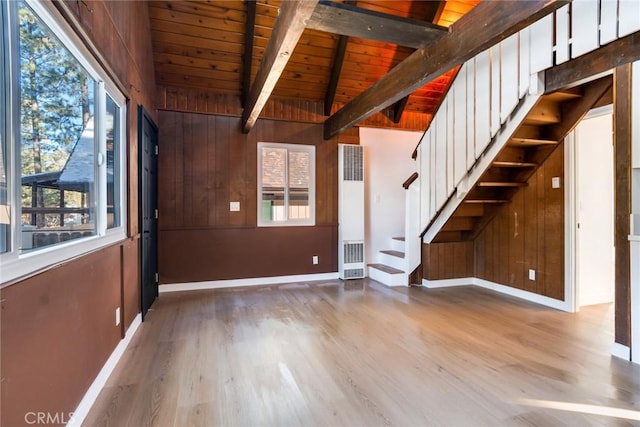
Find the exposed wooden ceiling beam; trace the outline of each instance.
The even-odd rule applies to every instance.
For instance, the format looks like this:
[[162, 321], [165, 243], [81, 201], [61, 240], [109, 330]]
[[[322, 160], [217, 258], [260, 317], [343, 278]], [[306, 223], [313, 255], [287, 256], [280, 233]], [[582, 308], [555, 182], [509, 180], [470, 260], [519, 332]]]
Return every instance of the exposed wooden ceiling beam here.
[[243, 112], [242, 127], [244, 132], [249, 132], [255, 123], [260, 113], [264, 107], [295, 48], [319, 0], [291, 0], [282, 2], [279, 12], [257, 73], [251, 88], [249, 96]]
[[243, 67], [242, 101], [244, 107], [246, 107], [250, 91], [251, 81], [251, 76], [253, 53], [253, 47], [255, 26], [256, 10], [256, 2], [253, 0], [245, 0], [246, 8], [246, 26], [244, 40]]
[[325, 121], [324, 128], [324, 137], [328, 139], [385, 108], [454, 67], [463, 63], [469, 59], [569, 2], [569, 0], [536, 0], [534, 1], [489, 1], [481, 3], [451, 26], [450, 31], [443, 35], [431, 48], [421, 48], [412, 54], [373, 85], [362, 93]]
[[406, 96], [397, 102], [396, 103], [393, 107], [393, 122], [396, 124], [400, 123], [401, 118], [403, 113], [405, 109], [410, 95]]
[[612, 69], [622, 65], [640, 60], [640, 33], [637, 32], [630, 35], [612, 42], [594, 51], [562, 64], [549, 69], [545, 73], [545, 91], [552, 92], [567, 87], [578, 85], [597, 76], [612, 74]]
[[[436, 19], [440, 17], [444, 8], [446, 1], [442, 0], [437, 2], [431, 2], [427, 3], [423, 2], [412, 3], [412, 9], [414, 4], [417, 4], [426, 8], [426, 12], [425, 21], [433, 23], [437, 22]], [[399, 124], [402, 118], [402, 116], [407, 105], [410, 95], [408, 95], [398, 101], [393, 106], [393, 115], [392, 119], [395, 124]]]
[[348, 40], [348, 36], [339, 36], [338, 42], [334, 56], [330, 78], [324, 102], [324, 116], [330, 116], [335, 97], [341, 71], [346, 51]]
[[447, 28], [414, 19], [405, 18], [356, 7], [350, 4], [338, 3], [324, 0], [320, 0], [308, 24], [308, 28], [347, 36], [351, 36], [380, 41], [409, 47], [418, 48], [429, 44], [447, 32]]

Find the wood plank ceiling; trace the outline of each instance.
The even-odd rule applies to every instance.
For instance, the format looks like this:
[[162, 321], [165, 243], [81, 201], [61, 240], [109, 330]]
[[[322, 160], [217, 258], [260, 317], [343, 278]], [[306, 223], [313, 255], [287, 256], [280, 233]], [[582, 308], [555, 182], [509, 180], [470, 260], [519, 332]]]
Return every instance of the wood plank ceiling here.
[[[282, 2], [275, 0], [261, 0], [252, 4], [245, 1], [212, 0], [208, 1], [149, 1], [156, 81], [159, 85], [180, 88], [191, 88], [246, 98], [248, 90], [244, 64], [251, 62], [250, 82], [254, 81]], [[313, 20], [322, 12], [327, 15], [335, 12], [332, 2], [320, 2], [316, 13], [303, 33], [272, 93], [271, 98], [306, 100], [325, 103], [325, 115], [335, 112], [377, 81], [414, 51], [410, 41], [404, 42], [407, 46], [360, 37], [341, 35], [309, 28], [313, 27], [327, 29], [320, 19]], [[444, 30], [478, 4], [480, 0], [414, 1], [389, 0], [385, 1], [363, 0], [346, 0], [343, 7], [365, 9], [371, 12], [371, 22], [382, 14], [413, 20], [399, 25], [421, 25], [436, 24]], [[403, 111], [424, 114], [430, 117], [436, 110], [453, 74], [452, 70], [413, 92], [410, 96], [395, 105], [389, 120], [398, 122]], [[253, 43], [252, 57], [244, 57], [245, 47]], [[370, 30], [374, 38], [377, 29], [363, 21], [365, 30]], [[397, 30], [396, 41], [402, 41], [402, 32]], [[358, 28], [354, 19], [353, 31], [357, 34]]]

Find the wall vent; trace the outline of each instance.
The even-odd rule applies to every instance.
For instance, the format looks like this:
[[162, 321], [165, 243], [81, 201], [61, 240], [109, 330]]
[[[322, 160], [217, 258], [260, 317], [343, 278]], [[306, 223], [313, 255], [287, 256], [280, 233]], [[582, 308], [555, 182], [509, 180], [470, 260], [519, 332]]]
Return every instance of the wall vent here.
[[354, 181], [363, 182], [363, 147], [358, 145], [351, 145], [345, 144], [343, 147], [343, 160], [342, 165], [344, 173], [344, 181]]
[[339, 162], [338, 175], [338, 218], [339, 224], [338, 231], [339, 257], [338, 262], [339, 278], [346, 279], [364, 278], [366, 273], [365, 254], [364, 203], [364, 151], [363, 146], [347, 144], [339, 144], [338, 149]]

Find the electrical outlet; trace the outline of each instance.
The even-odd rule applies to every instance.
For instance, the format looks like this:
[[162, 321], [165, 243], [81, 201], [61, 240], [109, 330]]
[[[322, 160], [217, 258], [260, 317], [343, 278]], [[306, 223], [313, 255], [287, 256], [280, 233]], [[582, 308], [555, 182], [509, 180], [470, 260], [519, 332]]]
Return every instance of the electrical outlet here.
[[559, 189], [561, 186], [560, 177], [552, 177], [552, 188], [557, 189]]
[[235, 212], [240, 211], [240, 202], [230, 202], [230, 211]]
[[120, 317], [121, 319], [120, 312], [120, 307], [117, 307], [115, 313], [115, 324], [117, 327], [120, 323]]
[[319, 263], [319, 257], [317, 256], [313, 256], [312, 261], [313, 264], [316, 265]]
[[529, 269], [529, 280], [534, 281], [536, 280], [536, 271], [533, 269]]

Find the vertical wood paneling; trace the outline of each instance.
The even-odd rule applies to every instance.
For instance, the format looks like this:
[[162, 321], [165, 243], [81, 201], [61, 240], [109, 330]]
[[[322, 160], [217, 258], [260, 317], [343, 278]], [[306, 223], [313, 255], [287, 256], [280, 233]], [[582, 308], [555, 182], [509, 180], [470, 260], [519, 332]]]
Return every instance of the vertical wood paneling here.
[[575, 0], [572, 2], [571, 17], [572, 38], [571, 57], [575, 58], [598, 48], [598, 0]]
[[530, 49], [530, 26], [520, 31], [519, 36], [519, 91], [518, 95], [519, 99], [525, 96], [528, 92], [531, 72], [530, 69], [531, 56]]
[[615, 228], [614, 233], [615, 255], [615, 304], [616, 308], [615, 329], [615, 342], [625, 345], [630, 345], [631, 334], [630, 303], [630, 243], [627, 238], [630, 232], [629, 216], [631, 212], [631, 167], [630, 163], [631, 153], [631, 139], [632, 119], [629, 113], [631, 108], [632, 64], [616, 67], [614, 77], [614, 145], [615, 167]]
[[[564, 299], [564, 193], [564, 173], [556, 173], [563, 170], [563, 158], [561, 150], [556, 150], [545, 163], [545, 173], [544, 184], [546, 192], [545, 197], [545, 212], [544, 235], [545, 247], [544, 256], [545, 260], [544, 279], [544, 295], [560, 300]], [[560, 177], [562, 184], [561, 188], [556, 189], [552, 188], [551, 183], [553, 177]]]
[[[185, 211], [184, 198], [182, 189], [185, 187], [184, 176], [184, 149], [185, 141], [184, 136], [185, 122], [183, 114], [176, 114], [175, 118], [176, 136], [174, 141], [175, 147], [175, 184], [173, 184], [175, 201], [175, 226], [183, 226], [185, 223], [184, 215]], [[162, 193], [160, 193], [159, 202], [163, 197]], [[159, 145], [162, 146], [162, 141], [159, 141]], [[162, 176], [162, 171], [159, 171], [159, 175]], [[163, 214], [161, 211], [160, 213], [161, 217]], [[158, 132], [162, 132], [160, 128]], [[162, 226], [161, 221], [159, 226]]]
[[536, 73], [551, 67], [553, 64], [553, 42], [554, 28], [553, 30], [554, 17], [552, 13], [531, 25], [530, 46], [531, 52], [535, 52], [535, 55], [531, 55], [531, 72]]
[[476, 104], [475, 111], [475, 135], [476, 139], [475, 148], [475, 158], [478, 158], [484, 151], [490, 141], [490, 115], [491, 107], [490, 103], [491, 87], [490, 88], [491, 80], [490, 57], [488, 50], [476, 56], [475, 61], [476, 72], [475, 73], [475, 100]]
[[165, 125], [159, 129], [159, 139], [162, 145], [161, 149], [162, 153], [158, 158], [159, 163], [158, 192], [166, 195], [159, 200], [159, 210], [164, 214], [159, 218], [159, 222], [165, 226], [172, 227], [176, 225], [176, 193], [175, 189], [176, 177], [176, 134], [175, 115], [169, 113], [159, 112], [159, 121]]
[[450, 96], [445, 100], [447, 103], [447, 177], [447, 195], [452, 194], [455, 189], [457, 182], [454, 177], [456, 148], [454, 144], [455, 140], [455, 131], [454, 120], [455, 114], [454, 97]]
[[436, 280], [462, 278], [474, 277], [474, 258], [473, 254], [474, 248], [473, 242], [452, 242], [450, 243], [439, 243], [423, 244], [422, 249], [423, 276], [428, 280]]
[[208, 134], [207, 117], [203, 115], [197, 115], [192, 122], [191, 143], [192, 147], [190, 151], [192, 156], [191, 167], [191, 177], [192, 187], [190, 188], [191, 196], [193, 223], [203, 226], [208, 225], [208, 211], [199, 207], [208, 205], [207, 177], [208, 173], [207, 151], [209, 138]]
[[619, 0], [619, 20], [618, 37], [620, 38], [637, 31], [640, 29], [640, 2], [633, 0]]
[[518, 49], [518, 39], [519, 35], [516, 33], [504, 40], [501, 44], [501, 123], [504, 123], [518, 103], [518, 60], [519, 56]]
[[[249, 144], [246, 136], [238, 132], [234, 132], [240, 125], [240, 120], [229, 117], [226, 120], [230, 129], [229, 152], [229, 179], [228, 183], [229, 189], [229, 202], [240, 202], [240, 211], [229, 212], [229, 225], [236, 226], [241, 226], [247, 224], [247, 206], [245, 201], [248, 199], [246, 189], [248, 184], [246, 163], [250, 163], [253, 169], [257, 168], [257, 160], [250, 159], [247, 155], [247, 147]], [[225, 207], [229, 210], [229, 204]]]
[[447, 142], [446, 122], [447, 118], [446, 109], [441, 108], [436, 116], [436, 178], [436, 210], [443, 205], [447, 198], [447, 173], [446, 169], [447, 165]]
[[600, 7], [600, 45], [603, 45], [617, 39], [617, 24], [618, 4], [618, 0], [601, 0]]
[[475, 162], [475, 148], [476, 140], [475, 133], [468, 130], [475, 129], [475, 62], [472, 60], [467, 62], [466, 66], [467, 78], [466, 76], [467, 86], [467, 122], [466, 126], [468, 131], [467, 134], [467, 170], [469, 170]]
[[216, 170], [216, 183], [215, 187], [216, 195], [216, 223], [219, 225], [231, 225], [229, 221], [229, 205], [230, 199], [229, 195], [230, 177], [231, 170], [229, 162], [230, 144], [232, 139], [230, 122], [228, 117], [220, 116], [216, 116], [216, 157], [218, 161], [215, 166]]
[[183, 175], [184, 183], [178, 194], [182, 194], [184, 214], [184, 223], [196, 225], [194, 218], [193, 194], [199, 190], [194, 187], [193, 172], [193, 162], [196, 156], [200, 155], [195, 145], [198, 140], [194, 138], [194, 123], [197, 119], [198, 115], [185, 115], [184, 118], [183, 138], [184, 142], [183, 147]]
[[491, 137], [495, 136], [499, 130], [501, 125], [500, 120], [500, 105], [501, 97], [500, 93], [501, 87], [500, 78], [500, 46], [498, 45], [490, 48], [491, 66], [491, 109], [490, 114], [491, 126], [490, 124], [491, 132]]
[[466, 70], [462, 68], [454, 84], [453, 90], [455, 99], [454, 102], [454, 151], [454, 180], [456, 187], [467, 172], [466, 150], [467, 146], [466, 139], [467, 135], [466, 122]]
[[433, 218], [437, 210], [436, 207], [436, 190], [437, 186], [436, 177], [436, 148], [435, 150], [436, 139], [434, 135], [435, 133], [434, 127], [431, 127], [428, 133], [429, 139], [429, 165], [430, 169], [429, 194], [429, 213], [430, 211], [429, 219]]
[[569, 5], [566, 5], [556, 11], [556, 50], [555, 63], [560, 64], [569, 60], [569, 41], [570, 37], [569, 30]]
[[525, 222], [523, 221], [526, 217], [525, 195], [526, 191], [517, 192], [512, 201], [509, 211], [509, 266], [508, 281], [509, 285], [519, 289], [523, 289], [524, 273], [524, 262]]
[[[564, 177], [564, 152], [561, 144], [527, 182], [527, 186], [518, 190], [510, 203], [499, 208], [496, 214], [474, 241], [476, 277], [536, 293], [560, 300], [564, 300], [564, 189], [551, 189], [551, 178], [555, 176]], [[530, 281], [527, 274], [529, 269], [536, 269], [536, 281]]]
[[[216, 116], [206, 116], [207, 124], [207, 130], [208, 138], [206, 146], [206, 154], [207, 162], [210, 166], [207, 170], [206, 181], [206, 192], [208, 196], [207, 201], [207, 226], [215, 226], [217, 223], [216, 207], [217, 201], [217, 191], [214, 191], [216, 187], [216, 168], [214, 167], [217, 163], [216, 148], [217, 143], [216, 120]], [[180, 113], [169, 113], [172, 114], [177, 115]], [[205, 153], [202, 153], [203, 157]]]

